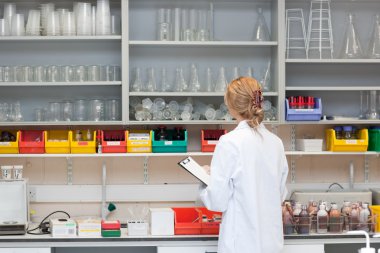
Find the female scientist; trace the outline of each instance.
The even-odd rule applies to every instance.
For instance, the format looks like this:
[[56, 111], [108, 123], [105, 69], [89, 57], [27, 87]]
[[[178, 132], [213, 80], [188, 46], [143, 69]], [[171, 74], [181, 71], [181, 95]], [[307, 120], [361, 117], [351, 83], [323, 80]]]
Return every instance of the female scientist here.
[[225, 95], [225, 101], [230, 113], [238, 121], [238, 126], [232, 131], [222, 136], [217, 145], [211, 162], [210, 171], [211, 178], [209, 187], [201, 190], [201, 199], [206, 207], [211, 210], [223, 212], [223, 216], [220, 231], [218, 247], [218, 253], [280, 253], [283, 246], [283, 233], [281, 203], [287, 195], [286, 182], [288, 171], [288, 166], [282, 142], [278, 137], [266, 129], [262, 123], [264, 116], [262, 107], [263, 97], [260, 85], [255, 79], [248, 77], [240, 77], [230, 82]]

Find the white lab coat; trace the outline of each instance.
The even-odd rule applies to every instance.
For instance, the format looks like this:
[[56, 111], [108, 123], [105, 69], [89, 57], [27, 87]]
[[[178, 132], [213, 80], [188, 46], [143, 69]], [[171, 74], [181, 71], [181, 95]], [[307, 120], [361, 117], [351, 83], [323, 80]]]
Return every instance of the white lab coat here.
[[218, 253], [280, 253], [283, 246], [283, 234], [281, 202], [285, 199], [287, 193], [286, 186], [286, 180], [288, 172], [288, 166], [282, 142], [279, 138], [266, 129], [262, 123], [258, 128], [256, 133], [246, 122], [242, 121], [234, 130], [221, 137], [216, 147], [211, 163], [211, 178], [210, 185], [201, 191], [201, 199], [206, 207], [211, 210], [223, 212], [222, 222], [219, 236]]

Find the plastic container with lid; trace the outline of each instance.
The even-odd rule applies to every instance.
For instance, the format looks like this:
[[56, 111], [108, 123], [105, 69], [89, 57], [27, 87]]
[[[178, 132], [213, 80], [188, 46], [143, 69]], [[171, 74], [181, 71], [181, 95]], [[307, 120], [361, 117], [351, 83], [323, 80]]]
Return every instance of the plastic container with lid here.
[[374, 127], [370, 127], [369, 131], [368, 129], [369, 137], [369, 142], [368, 151], [380, 151], [380, 126], [372, 126]]
[[336, 139], [343, 139], [343, 128], [340, 126], [335, 126], [334, 128], [336, 135]]
[[352, 134], [353, 127], [351, 126], [343, 126], [343, 138], [346, 139], [352, 139], [353, 135]]

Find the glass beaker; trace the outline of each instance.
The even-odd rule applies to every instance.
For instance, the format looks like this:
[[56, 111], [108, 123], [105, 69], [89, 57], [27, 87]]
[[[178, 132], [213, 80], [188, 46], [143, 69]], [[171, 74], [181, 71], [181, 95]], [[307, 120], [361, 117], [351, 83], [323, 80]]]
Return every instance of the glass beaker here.
[[73, 120], [73, 103], [70, 101], [64, 101], [61, 106], [62, 108], [62, 117], [63, 121], [69, 121]]
[[50, 102], [49, 105], [49, 120], [52, 121], [60, 121], [62, 117], [61, 116], [61, 104], [58, 102]]
[[117, 121], [121, 119], [120, 110], [120, 100], [118, 99], [108, 99], [105, 104], [106, 116], [106, 120], [113, 121]]
[[369, 44], [368, 52], [368, 56], [369, 58], [378, 59], [380, 58], [380, 14], [376, 14], [374, 18], [375, 21], [374, 24], [372, 37]]
[[368, 96], [368, 92], [364, 91], [360, 91], [360, 110], [359, 119], [366, 119], [366, 118], [368, 111], [368, 100], [369, 102]]
[[254, 31], [254, 35], [253, 40], [256, 41], [270, 41], [270, 35], [269, 30], [264, 17], [262, 8], [258, 8], [257, 11], [258, 14], [256, 23]]
[[348, 21], [345, 36], [341, 53], [341, 58], [346, 59], [355, 59], [362, 58], [363, 56], [362, 50], [360, 42], [357, 31], [356, 30], [355, 19], [355, 15], [349, 12], [348, 17]]
[[89, 120], [92, 121], [103, 121], [104, 119], [104, 103], [102, 100], [98, 99], [91, 99], [89, 105]]
[[199, 21], [197, 33], [197, 40], [200, 41], [209, 41], [210, 39], [210, 35], [209, 26], [210, 28], [208, 17], [209, 19], [208, 11], [206, 10], [198, 10], [198, 19]]
[[74, 117], [76, 121], [86, 121], [87, 119], [87, 112], [88, 102], [84, 99], [79, 99], [75, 101], [74, 106]]

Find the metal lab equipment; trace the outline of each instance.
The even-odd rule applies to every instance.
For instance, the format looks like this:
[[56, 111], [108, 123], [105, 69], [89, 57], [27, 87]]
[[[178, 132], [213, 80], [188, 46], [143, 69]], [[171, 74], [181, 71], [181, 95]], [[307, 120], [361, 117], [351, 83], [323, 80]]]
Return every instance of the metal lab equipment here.
[[0, 204], [0, 235], [4, 235], [25, 234], [27, 225], [29, 220], [29, 210], [28, 197], [27, 180], [0, 180]]

